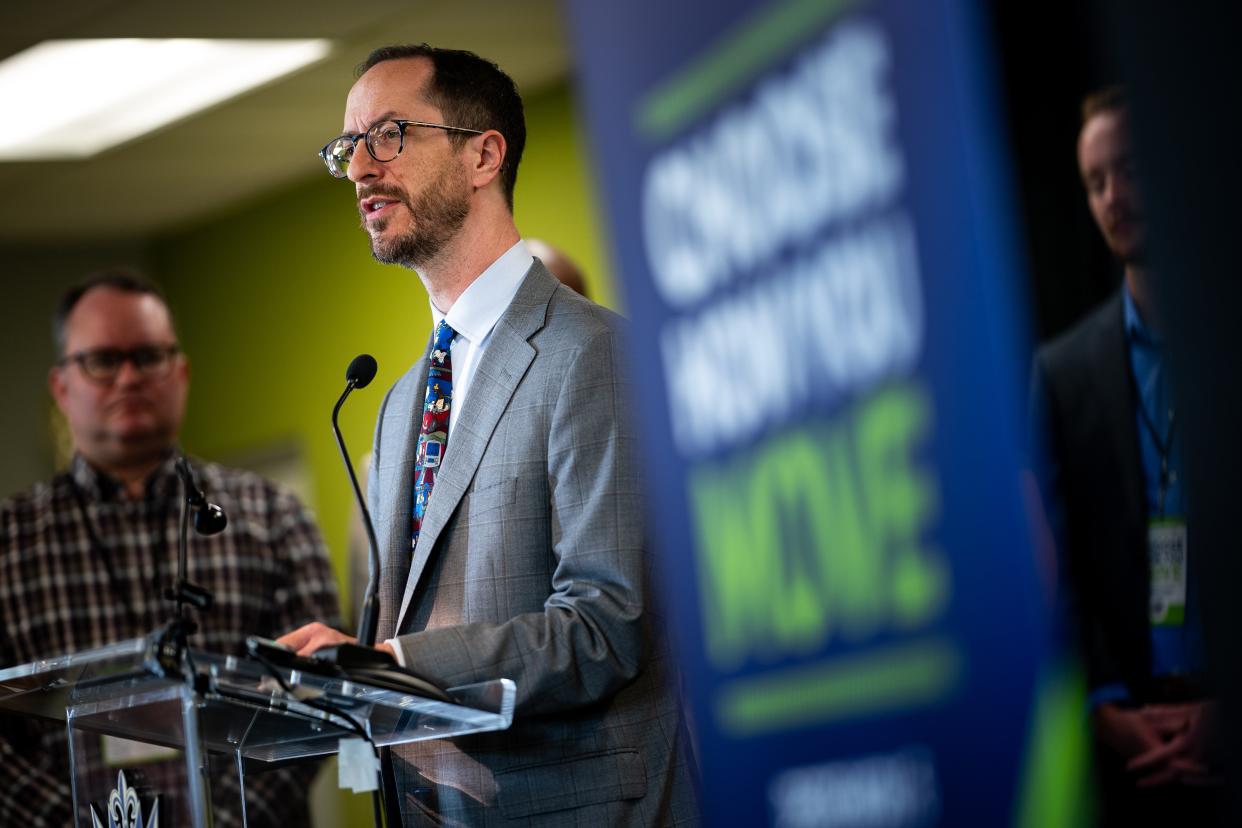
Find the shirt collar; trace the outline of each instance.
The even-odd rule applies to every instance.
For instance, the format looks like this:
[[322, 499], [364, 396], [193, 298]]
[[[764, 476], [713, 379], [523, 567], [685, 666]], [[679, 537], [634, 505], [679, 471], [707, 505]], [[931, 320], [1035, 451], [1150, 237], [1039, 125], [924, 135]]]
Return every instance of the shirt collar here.
[[476, 278], [457, 299], [447, 314], [440, 312], [432, 302], [431, 309], [434, 326], [444, 319], [459, 334], [472, 343], [480, 343], [490, 332], [509, 305], [533, 263], [533, 258], [523, 241], [519, 240]]
[[[123, 498], [123, 487], [119, 481], [94, 467], [79, 453], [75, 453], [69, 464], [68, 472], [76, 485], [85, 493], [93, 499], [104, 501], [114, 500]], [[176, 452], [170, 452], [168, 458], [155, 469], [145, 482], [145, 498], [150, 499], [157, 496], [171, 496], [176, 492], [177, 478], [175, 468]]]
[[1162, 345], [1162, 337], [1153, 329], [1144, 322], [1131, 294], [1128, 284], [1123, 283], [1123, 304], [1125, 329], [1129, 338], [1140, 343], [1158, 347]]

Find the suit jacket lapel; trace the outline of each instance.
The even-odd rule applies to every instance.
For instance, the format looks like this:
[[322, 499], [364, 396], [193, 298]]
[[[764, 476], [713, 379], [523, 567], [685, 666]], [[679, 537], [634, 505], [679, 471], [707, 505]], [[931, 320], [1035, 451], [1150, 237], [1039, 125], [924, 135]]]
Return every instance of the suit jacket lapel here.
[[397, 386], [384, 408], [382, 429], [392, 436], [383, 447], [386, 451], [395, 453], [391, 462], [386, 462], [374, 471], [378, 476], [378, 508], [372, 510], [381, 520], [377, 539], [382, 555], [382, 572], [388, 575], [381, 579], [381, 623], [378, 631], [382, 640], [396, 634], [395, 616], [388, 616], [383, 607], [397, 608], [406, 581], [411, 554], [413, 477], [423, 402], [422, 395], [426, 385], [430, 341], [419, 362], [407, 373], [404, 381]]
[[[537, 354], [527, 340], [543, 326], [550, 298], [558, 283], [537, 260], [527, 275], [509, 307], [497, 322], [487, 346], [471, 377], [469, 393], [449, 436], [442, 465], [436, 477], [434, 490], [425, 513], [419, 539], [413, 555], [395, 628], [400, 631], [419, 581], [442, 531], [449, 521], [474, 477], [486, 447], [517, 386]], [[407, 481], [405, 489], [408, 494], [413, 484]], [[413, 433], [416, 446], [417, 428], [416, 422]]]
[[[1118, 459], [1120, 478], [1126, 490], [1127, 525], [1136, 527], [1145, 526], [1147, 519], [1145, 480], [1140, 450], [1136, 410], [1137, 401], [1125, 328], [1123, 303], [1119, 292], [1109, 311], [1110, 323], [1102, 332], [1100, 358], [1105, 361], [1105, 369], [1095, 372], [1101, 385], [1097, 394], [1106, 408], [1105, 421], [1117, 424], [1111, 431], [1115, 455]], [[1127, 544], [1128, 548], [1145, 549], [1145, 544]]]

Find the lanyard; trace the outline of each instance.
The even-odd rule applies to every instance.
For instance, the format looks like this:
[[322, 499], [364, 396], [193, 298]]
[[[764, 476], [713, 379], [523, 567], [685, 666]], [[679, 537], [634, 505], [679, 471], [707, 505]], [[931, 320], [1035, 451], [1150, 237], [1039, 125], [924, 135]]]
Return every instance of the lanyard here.
[[[70, 472], [65, 474], [76, 501], [81, 518], [86, 528], [94, 552], [102, 559], [105, 576], [114, 599], [124, 610], [133, 632], [137, 634], [142, 630], [131, 595], [123, 589], [116, 576], [110, 547], [104, 544], [89, 516], [85, 495]], [[166, 524], [168, 511], [166, 501], [161, 501], [163, 505], [159, 512], [158, 528], [152, 562], [154, 571], [153, 584], [154, 593], [158, 596], [161, 577], [160, 561], [167, 552]]]
[[1138, 388], [1137, 381], [1131, 369], [1130, 374], [1131, 384], [1134, 391], [1141, 419], [1158, 452], [1160, 461], [1157, 507], [1159, 516], [1163, 518], [1165, 510], [1165, 500], [1169, 483], [1170, 474], [1169, 463], [1176, 424], [1174, 409], [1170, 408], [1166, 435], [1162, 441]]

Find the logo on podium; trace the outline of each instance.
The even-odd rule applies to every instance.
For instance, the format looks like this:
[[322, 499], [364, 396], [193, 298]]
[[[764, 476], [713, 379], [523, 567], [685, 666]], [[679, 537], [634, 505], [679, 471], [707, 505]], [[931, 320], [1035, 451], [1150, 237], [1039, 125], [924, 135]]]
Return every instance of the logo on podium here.
[[137, 789], [129, 786], [123, 771], [118, 771], [117, 786], [109, 795], [106, 807], [106, 822], [100, 818], [94, 804], [91, 805], [92, 828], [159, 828], [159, 804], [158, 797], [153, 803], [149, 817], [144, 821], [142, 808]]

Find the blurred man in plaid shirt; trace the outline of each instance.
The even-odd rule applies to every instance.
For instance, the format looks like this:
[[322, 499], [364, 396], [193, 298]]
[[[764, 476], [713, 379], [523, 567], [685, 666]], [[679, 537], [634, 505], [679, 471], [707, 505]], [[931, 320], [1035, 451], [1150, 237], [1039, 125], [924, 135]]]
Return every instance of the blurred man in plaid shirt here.
[[[150, 634], [172, 616], [173, 605], [161, 596], [175, 578], [181, 491], [173, 462], [188, 389], [189, 366], [179, 348], [170, 311], [158, 291], [135, 273], [115, 269], [91, 277], [62, 297], [53, 326], [59, 358], [49, 373], [49, 388], [68, 425], [75, 453], [66, 471], [0, 503], [0, 668]], [[250, 472], [194, 462], [199, 485], [228, 514], [228, 526], [220, 535], [189, 537], [189, 579], [214, 593], [215, 607], [203, 613], [190, 610], [200, 630], [189, 641], [196, 649], [241, 654], [246, 635], [273, 635], [316, 618], [339, 617], [334, 578], [314, 519], [293, 494]], [[67, 736], [64, 724], [5, 715], [0, 716], [0, 825], [61, 826], [74, 824]], [[307, 789], [316, 768], [303, 766], [247, 777], [249, 825], [308, 825]], [[106, 760], [90, 772], [114, 780], [119, 766], [164, 797], [160, 811], [168, 815], [185, 784], [181, 759], [129, 755], [112, 741], [101, 751]], [[240, 825], [240, 802], [234, 773], [211, 774], [216, 826]]]

